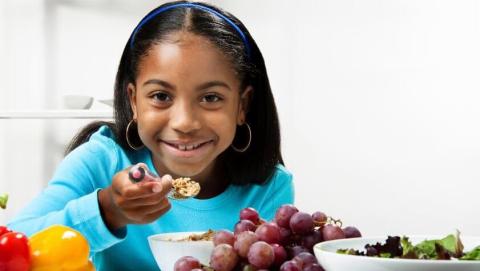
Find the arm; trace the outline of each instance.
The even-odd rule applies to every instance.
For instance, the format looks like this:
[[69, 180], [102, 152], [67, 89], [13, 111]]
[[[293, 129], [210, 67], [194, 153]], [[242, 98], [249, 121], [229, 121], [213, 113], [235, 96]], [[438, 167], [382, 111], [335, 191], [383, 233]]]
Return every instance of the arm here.
[[68, 155], [60, 164], [52, 179], [42, 193], [29, 203], [27, 207], [7, 225], [13, 229], [23, 232], [29, 236], [53, 224], [62, 224], [80, 231], [89, 242], [92, 252], [101, 251], [122, 240], [126, 234], [125, 230], [113, 233], [108, 230], [101, 216], [97, 196], [99, 189], [109, 185], [113, 174], [117, 171], [117, 147], [107, 141], [92, 140], [80, 146]]

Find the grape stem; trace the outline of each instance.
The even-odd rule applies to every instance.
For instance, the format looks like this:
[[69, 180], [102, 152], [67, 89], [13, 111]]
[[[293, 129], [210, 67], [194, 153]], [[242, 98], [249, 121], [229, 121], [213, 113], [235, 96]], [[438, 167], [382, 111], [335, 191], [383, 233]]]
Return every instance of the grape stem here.
[[341, 228], [343, 223], [342, 223], [341, 219], [335, 219], [332, 217], [328, 216], [328, 220], [327, 220], [328, 222], [327, 223], [336, 225], [340, 227]]

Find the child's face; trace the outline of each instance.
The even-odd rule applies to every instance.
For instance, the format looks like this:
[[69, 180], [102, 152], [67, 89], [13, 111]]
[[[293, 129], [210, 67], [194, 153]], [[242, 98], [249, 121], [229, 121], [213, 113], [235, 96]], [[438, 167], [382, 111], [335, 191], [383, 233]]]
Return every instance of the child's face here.
[[230, 146], [234, 138], [236, 125], [244, 124], [248, 99], [251, 92], [250, 86], [240, 96], [240, 82], [231, 64], [218, 48], [203, 37], [183, 32], [179, 32], [170, 35], [167, 40], [154, 46], [140, 62], [135, 86], [129, 85], [130, 100], [133, 112], [138, 124], [138, 132], [143, 142], [152, 152], [155, 165], [160, 174], [168, 173], [177, 176], [203, 177], [207, 178], [213, 169], [215, 158]]

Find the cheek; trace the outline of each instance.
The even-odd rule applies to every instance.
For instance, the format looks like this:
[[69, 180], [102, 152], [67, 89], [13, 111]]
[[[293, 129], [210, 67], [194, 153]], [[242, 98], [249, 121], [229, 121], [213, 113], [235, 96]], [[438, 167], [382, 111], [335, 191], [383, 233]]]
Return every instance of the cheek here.
[[229, 146], [233, 140], [235, 135], [236, 123], [236, 118], [230, 114], [226, 114], [224, 115], [218, 115], [213, 117], [209, 119], [210, 126], [215, 132], [219, 138], [219, 144], [223, 146]]
[[166, 114], [162, 114], [153, 112], [149, 112], [145, 111], [146, 112], [139, 112], [137, 121], [138, 125], [138, 132], [140, 137], [144, 143], [148, 143], [149, 141], [154, 140], [158, 132], [165, 127], [168, 122], [168, 117]]

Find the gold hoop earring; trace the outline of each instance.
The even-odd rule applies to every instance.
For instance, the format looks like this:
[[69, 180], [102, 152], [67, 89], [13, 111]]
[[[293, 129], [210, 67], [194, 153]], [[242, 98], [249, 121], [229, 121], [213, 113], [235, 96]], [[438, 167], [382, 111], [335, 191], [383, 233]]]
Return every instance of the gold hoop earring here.
[[232, 142], [231, 146], [236, 152], [242, 153], [246, 151], [250, 146], [252, 138], [252, 133], [251, 128], [249, 124], [245, 122], [246, 128], [247, 126], [249, 136], [247, 145], [246, 146], [242, 148], [238, 148], [233, 145], [233, 143]]
[[139, 150], [143, 148], [144, 147], [143, 143], [141, 146], [133, 146], [133, 145], [129, 139], [129, 130], [131, 126], [131, 125], [134, 121], [134, 119], [132, 119], [128, 124], [126, 128], [125, 137], [128, 145], [131, 149], [135, 150]]

